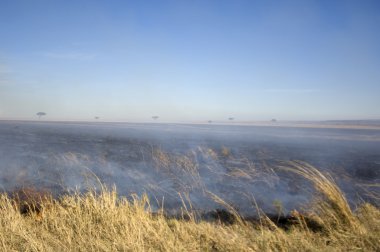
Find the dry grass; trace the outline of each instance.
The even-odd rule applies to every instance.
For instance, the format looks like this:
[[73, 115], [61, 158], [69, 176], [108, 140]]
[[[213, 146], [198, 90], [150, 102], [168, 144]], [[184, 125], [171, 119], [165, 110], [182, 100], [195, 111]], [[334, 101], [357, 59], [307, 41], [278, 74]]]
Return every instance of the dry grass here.
[[[259, 220], [252, 222], [242, 219], [231, 208], [235, 220], [228, 224], [222, 221], [199, 221], [194, 218], [168, 218], [162, 213], [151, 213], [147, 197], [138, 198], [136, 195], [132, 201], [117, 196], [115, 190], [104, 190], [99, 195], [94, 192], [64, 196], [57, 200], [50, 197], [37, 197], [35, 192], [28, 194], [34, 197], [14, 197], [4, 194], [0, 195], [0, 247], [2, 251], [197, 251], [357, 251], [380, 251], [380, 210], [368, 204], [364, 204], [354, 211], [349, 206], [343, 194], [330, 177], [321, 173], [316, 169], [304, 163], [292, 163], [282, 168], [300, 175], [312, 182], [317, 192], [316, 199], [308, 212], [302, 214], [296, 211], [291, 215], [292, 224], [285, 229], [281, 227], [262, 213]], [[28, 211], [20, 212], [20, 206], [30, 205], [38, 204], [38, 208], [29, 207]]]

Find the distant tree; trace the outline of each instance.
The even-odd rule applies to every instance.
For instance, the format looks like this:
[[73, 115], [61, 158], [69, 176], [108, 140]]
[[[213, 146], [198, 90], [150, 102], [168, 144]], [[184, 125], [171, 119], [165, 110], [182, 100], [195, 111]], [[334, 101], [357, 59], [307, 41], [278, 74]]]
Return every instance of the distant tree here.
[[276, 119], [272, 119], [272, 120], [270, 121], [274, 123], [278, 121]]
[[100, 118], [97, 116], [95, 116], [94, 119], [98, 120]]
[[160, 117], [158, 116], [152, 116], [153, 121], [154, 120], [156, 120]]
[[234, 119], [234, 117], [229, 117], [228, 120], [233, 121]]
[[44, 112], [39, 112], [35, 114], [39, 117], [40, 120], [41, 117], [46, 115], [46, 113]]
[[209, 119], [208, 123], [212, 123], [214, 121], [210, 120]]

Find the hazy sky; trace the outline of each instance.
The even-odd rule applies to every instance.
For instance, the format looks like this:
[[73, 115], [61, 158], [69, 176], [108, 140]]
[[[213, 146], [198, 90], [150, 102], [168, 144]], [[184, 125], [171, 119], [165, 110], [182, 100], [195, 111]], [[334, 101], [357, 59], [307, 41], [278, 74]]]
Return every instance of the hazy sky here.
[[321, 1], [302, 0], [298, 1], [223, 1], [219, 0], [211, 1], [140, 1], [24, 0], [0, 0], [0, 119], [36, 119], [36, 112], [43, 111], [47, 113], [46, 120], [93, 120], [94, 116], [99, 116], [104, 120], [131, 121], [150, 120], [152, 115], [159, 115], [162, 121], [179, 121], [226, 120], [230, 115], [241, 121], [279, 119], [286, 120], [355, 119], [380, 118], [380, 1], [363, 0]]

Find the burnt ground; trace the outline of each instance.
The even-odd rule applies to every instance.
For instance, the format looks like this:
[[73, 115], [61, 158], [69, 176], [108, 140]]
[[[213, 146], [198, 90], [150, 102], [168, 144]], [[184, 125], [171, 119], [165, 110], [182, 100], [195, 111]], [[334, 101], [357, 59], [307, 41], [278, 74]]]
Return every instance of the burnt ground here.
[[308, 203], [312, 190], [309, 184], [301, 178], [278, 169], [278, 164], [283, 161], [298, 160], [305, 161], [332, 175], [353, 205], [362, 200], [371, 200], [371, 194], [379, 193], [376, 189], [367, 185], [380, 182], [380, 131], [371, 129], [341, 129], [207, 125], [143, 124], [12, 122], [1, 121], [0, 126], [0, 185], [2, 190], [8, 192], [24, 187], [42, 188], [50, 191], [56, 196], [76, 190], [80, 191], [95, 188], [100, 188], [98, 180], [110, 187], [115, 185], [120, 195], [140, 194], [147, 193], [156, 208], [163, 206], [169, 212], [175, 212], [185, 204], [201, 211], [211, 212], [217, 209], [223, 209], [223, 204], [215, 202], [215, 196], [219, 197], [243, 214], [254, 215], [255, 211], [254, 200], [262, 209], [275, 214], [280, 204], [284, 214]]

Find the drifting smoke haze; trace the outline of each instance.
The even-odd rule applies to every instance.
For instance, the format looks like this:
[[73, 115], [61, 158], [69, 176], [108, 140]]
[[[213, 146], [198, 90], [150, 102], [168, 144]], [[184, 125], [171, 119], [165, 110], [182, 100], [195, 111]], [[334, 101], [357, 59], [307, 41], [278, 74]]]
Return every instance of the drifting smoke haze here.
[[274, 202], [280, 201], [287, 212], [308, 203], [312, 192], [309, 183], [276, 167], [285, 161], [298, 160], [307, 162], [332, 175], [347, 195], [351, 203], [355, 204], [361, 199], [371, 200], [371, 194], [379, 193], [364, 185], [380, 182], [380, 131], [371, 129], [348, 129], [269, 127], [224, 125], [93, 123], [23, 122], [1, 121], [0, 126], [0, 153], [1, 165], [0, 185], [3, 191], [11, 191], [18, 187], [29, 186], [51, 190], [56, 196], [78, 190], [83, 191], [100, 187], [99, 181], [108, 187], [116, 186], [118, 193], [124, 196], [148, 194], [155, 208], [164, 207], [167, 212], [176, 213], [185, 203], [202, 212], [224, 207], [211, 199], [216, 195], [235, 208], [243, 215], [256, 215], [254, 201], [267, 212], [274, 212]]

